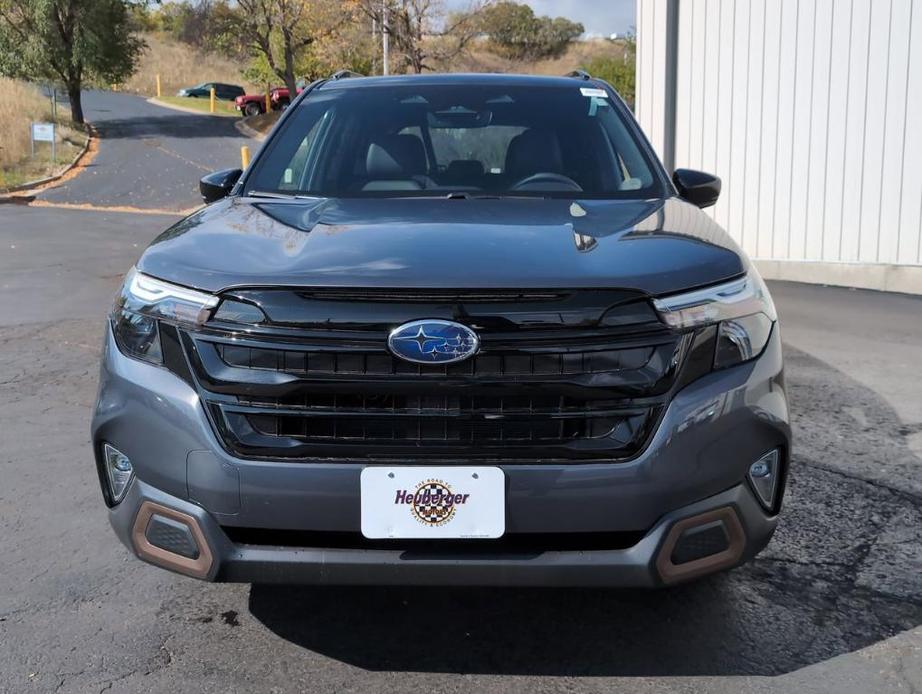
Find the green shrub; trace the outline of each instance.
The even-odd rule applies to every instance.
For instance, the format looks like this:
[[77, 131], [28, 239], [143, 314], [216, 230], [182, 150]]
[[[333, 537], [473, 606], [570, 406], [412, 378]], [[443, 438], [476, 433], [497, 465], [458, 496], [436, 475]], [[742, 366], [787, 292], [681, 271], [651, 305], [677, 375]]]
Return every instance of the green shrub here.
[[634, 109], [635, 95], [635, 61], [633, 52], [626, 52], [624, 56], [610, 57], [596, 57], [581, 67], [593, 76], [604, 80], [611, 84], [626, 102], [630, 108]]

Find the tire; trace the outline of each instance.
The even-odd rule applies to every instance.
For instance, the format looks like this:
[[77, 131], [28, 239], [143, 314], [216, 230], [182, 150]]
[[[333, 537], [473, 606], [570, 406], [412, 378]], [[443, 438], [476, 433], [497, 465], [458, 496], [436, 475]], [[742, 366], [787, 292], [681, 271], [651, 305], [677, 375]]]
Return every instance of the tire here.
[[244, 107], [244, 115], [250, 117], [263, 113], [263, 107], [258, 103], [252, 102], [248, 102]]

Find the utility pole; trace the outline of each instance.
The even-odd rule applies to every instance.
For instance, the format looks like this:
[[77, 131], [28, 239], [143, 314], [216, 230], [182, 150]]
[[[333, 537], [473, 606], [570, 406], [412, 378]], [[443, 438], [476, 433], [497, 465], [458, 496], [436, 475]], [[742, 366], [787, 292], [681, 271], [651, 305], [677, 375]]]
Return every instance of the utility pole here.
[[389, 62], [388, 58], [389, 46], [389, 32], [387, 12], [388, 13], [387, 0], [382, 3], [382, 24], [381, 28], [382, 34], [383, 62], [383, 66], [382, 75], [389, 75]]

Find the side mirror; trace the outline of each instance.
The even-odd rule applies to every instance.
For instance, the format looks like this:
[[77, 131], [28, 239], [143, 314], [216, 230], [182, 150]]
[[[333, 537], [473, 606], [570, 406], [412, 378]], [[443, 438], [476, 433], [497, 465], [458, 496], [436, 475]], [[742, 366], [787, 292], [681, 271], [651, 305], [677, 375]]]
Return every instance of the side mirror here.
[[242, 169], [227, 169], [208, 174], [200, 179], [200, 192], [204, 202], [208, 204], [228, 196], [242, 174]]
[[705, 208], [715, 204], [721, 192], [721, 179], [711, 174], [699, 171], [687, 169], [676, 169], [673, 175], [673, 181], [681, 197], [687, 201], [701, 208]]

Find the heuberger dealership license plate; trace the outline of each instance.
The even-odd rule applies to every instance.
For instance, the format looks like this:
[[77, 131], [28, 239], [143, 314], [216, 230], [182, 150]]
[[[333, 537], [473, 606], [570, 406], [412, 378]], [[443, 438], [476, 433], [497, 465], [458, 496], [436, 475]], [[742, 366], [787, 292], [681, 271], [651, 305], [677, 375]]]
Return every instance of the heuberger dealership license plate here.
[[498, 538], [505, 532], [505, 478], [501, 469], [494, 467], [396, 467], [366, 467], [361, 474], [361, 529], [364, 536], [371, 539], [402, 538], [410, 539], [431, 538]]

